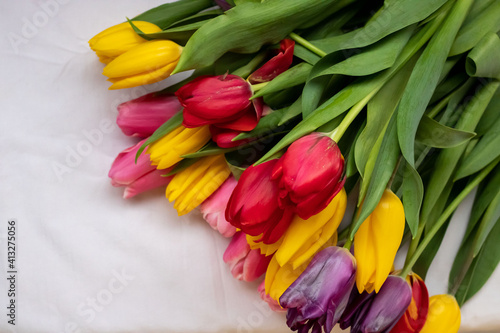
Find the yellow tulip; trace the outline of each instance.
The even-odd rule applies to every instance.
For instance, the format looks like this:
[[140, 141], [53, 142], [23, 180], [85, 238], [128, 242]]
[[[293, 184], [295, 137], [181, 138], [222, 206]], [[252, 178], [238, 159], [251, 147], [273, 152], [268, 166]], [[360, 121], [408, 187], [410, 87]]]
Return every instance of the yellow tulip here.
[[457, 333], [460, 327], [461, 317], [460, 308], [456, 300], [453, 296], [445, 294], [446, 295], [436, 295], [429, 298], [429, 308], [427, 318], [425, 324], [420, 333]]
[[[106, 63], [107, 64], [115, 58], [129, 50], [135, 46], [146, 42], [146, 40], [138, 35], [133, 29], [129, 22], [125, 22], [111, 27], [101, 32], [89, 40], [89, 45], [92, 50], [96, 52], [101, 62]], [[152, 23], [141, 21], [134, 21], [133, 24], [145, 33], [154, 33], [162, 31], [159, 27]]]
[[229, 176], [231, 172], [226, 162], [224, 155], [216, 155], [202, 158], [192, 165], [176, 174], [167, 187], [166, 192], [166, 196], [170, 202], [175, 201], [174, 207], [177, 211], [179, 216], [186, 214], [190, 212], [204, 201], [214, 192], [220, 187]]
[[166, 40], [150, 40], [133, 47], [113, 60], [104, 68], [103, 73], [113, 85], [109, 89], [117, 89], [128, 88], [157, 82], [168, 77], [176, 66], [182, 51], [182, 47], [172, 41]]
[[306, 220], [301, 219], [297, 214], [283, 236], [283, 240], [275, 255], [277, 262], [282, 266], [291, 263], [294, 270], [302, 265], [309, 259], [316, 254], [323, 245], [334, 236], [343, 218], [346, 209], [347, 197], [345, 189], [342, 189], [334, 198], [327, 207], [317, 214]]
[[354, 255], [357, 261], [356, 285], [360, 294], [365, 290], [369, 293], [374, 291], [378, 292], [382, 286], [392, 269], [395, 256], [401, 243], [404, 231], [405, 221], [404, 208], [399, 198], [390, 189], [385, 191], [378, 205], [368, 218], [362, 224], [355, 235], [354, 242]]
[[153, 165], [157, 165], [157, 169], [165, 169], [170, 167], [182, 160], [182, 155], [196, 152], [210, 140], [210, 132], [207, 126], [192, 128], [187, 128], [181, 125], [159, 140], [151, 144], [146, 151], [150, 155], [150, 159]]

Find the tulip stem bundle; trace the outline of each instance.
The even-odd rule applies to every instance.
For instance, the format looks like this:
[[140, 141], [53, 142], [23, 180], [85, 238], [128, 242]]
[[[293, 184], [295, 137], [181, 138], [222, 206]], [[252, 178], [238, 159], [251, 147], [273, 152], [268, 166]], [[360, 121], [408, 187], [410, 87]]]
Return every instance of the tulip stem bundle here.
[[[143, 139], [117, 156], [109, 175], [114, 186], [125, 186], [125, 199], [161, 185], [180, 216], [199, 207], [209, 225], [226, 237], [233, 237], [223, 257], [235, 278], [250, 282], [266, 274], [258, 292], [273, 310], [287, 311], [287, 326], [301, 332], [330, 332], [336, 324], [355, 333], [457, 332], [460, 325], [460, 306], [481, 288], [500, 260], [498, 209], [500, 202], [500, 152], [499, 148], [500, 60], [500, 2], [471, 0], [408, 0], [377, 2], [361, 0], [279, 0], [257, 1], [209, 0], [179, 0], [150, 10], [125, 23], [106, 29], [88, 42], [105, 66], [104, 73], [113, 84], [110, 89], [128, 88], [160, 81], [172, 74], [194, 69], [191, 76], [179, 83], [120, 105], [117, 123], [125, 134]], [[429, 296], [424, 279], [453, 213], [466, 196], [478, 187], [468, 227], [450, 273], [450, 295]], [[339, 233], [338, 228], [346, 210], [348, 193], [358, 201], [349, 226]], [[393, 272], [395, 256], [412, 235], [405, 264], [400, 273]], [[490, 251], [499, 258], [483, 260]]]

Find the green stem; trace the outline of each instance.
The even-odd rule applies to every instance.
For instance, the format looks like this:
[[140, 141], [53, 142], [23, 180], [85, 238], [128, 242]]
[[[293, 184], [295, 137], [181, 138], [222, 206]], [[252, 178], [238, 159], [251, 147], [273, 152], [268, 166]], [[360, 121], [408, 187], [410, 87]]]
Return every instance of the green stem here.
[[254, 93], [255, 92], [256, 92], [265, 87], [269, 82], [265, 82], [261, 83], [255, 84], [251, 86]]
[[[350, 125], [371, 99], [380, 89], [384, 85], [382, 84], [375, 89], [369, 94], [364, 98], [352, 107], [337, 128], [336, 128], [331, 132], [327, 133], [328, 136], [336, 142], [339, 142], [345, 132]], [[385, 84], [385, 80], [383, 83]]]
[[426, 234], [426, 235], [409, 260], [405, 264], [405, 266], [400, 275], [405, 278], [411, 270], [418, 259], [423, 252], [426, 247], [430, 242], [435, 235], [444, 224], [447, 220], [457, 208], [458, 206], [473, 189], [488, 175], [500, 160], [498, 157], [496, 160], [492, 162], [479, 173], [460, 193], [451, 203], [430, 230]]
[[351, 238], [347, 238], [346, 242], [343, 247], [350, 251], [353, 240]]
[[293, 32], [289, 34], [289, 37], [293, 40], [316, 54], [321, 57], [323, 57], [327, 55], [327, 53], [315, 46], [305, 39]]

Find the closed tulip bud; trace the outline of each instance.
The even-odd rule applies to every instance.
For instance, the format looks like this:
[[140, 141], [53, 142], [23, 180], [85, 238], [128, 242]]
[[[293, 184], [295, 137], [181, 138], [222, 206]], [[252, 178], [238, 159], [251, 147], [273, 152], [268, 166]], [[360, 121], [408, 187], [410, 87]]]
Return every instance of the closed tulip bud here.
[[281, 243], [275, 255], [278, 263], [282, 266], [290, 262], [294, 269], [302, 265], [319, 251], [320, 248], [336, 234], [336, 231], [341, 222], [345, 212], [347, 200], [346, 192], [343, 188], [324, 210], [305, 221], [296, 215], [284, 235]]
[[427, 319], [424, 326], [420, 332], [421, 333], [434, 333], [438, 332], [453, 333], [457, 333], [460, 327], [461, 317], [460, 308], [456, 300], [453, 296], [444, 294], [446, 295], [435, 295], [429, 298], [429, 309]]
[[220, 188], [216, 190], [213, 194], [200, 205], [200, 209], [204, 219], [209, 223], [212, 228], [220, 233], [225, 237], [232, 237], [236, 232], [236, 228], [229, 223], [225, 218], [225, 211], [230, 197], [237, 184], [236, 178], [230, 176], [229, 177]]
[[223, 257], [224, 262], [230, 266], [232, 275], [239, 280], [250, 282], [255, 280], [264, 274], [272, 257], [267, 257], [263, 255], [257, 250], [251, 250], [246, 240], [246, 235], [242, 232], [237, 232], [233, 237], [224, 254]]
[[222, 0], [215, 0], [216, 4], [220, 7], [225, 11], [231, 9], [231, 5], [226, 2], [228, 1]]
[[278, 160], [274, 159], [256, 166], [250, 166], [243, 172], [230, 198], [226, 211], [226, 219], [234, 226], [240, 229], [247, 234], [254, 236], [262, 235], [261, 241], [267, 244], [274, 243], [281, 238], [291, 222], [293, 215], [290, 211], [284, 210], [279, 207], [278, 198], [278, 182], [271, 179], [271, 173]]
[[136, 153], [145, 141], [145, 139], [135, 145], [124, 150], [117, 156], [112, 165], [108, 175], [111, 179], [112, 185], [118, 187], [125, 187], [123, 198], [130, 198], [138, 194], [148, 190], [167, 185], [170, 181], [172, 177], [165, 177], [162, 175], [168, 173], [168, 170], [160, 171], [150, 164], [149, 157], [145, 155], [139, 156], [136, 164], [135, 159]]
[[239, 146], [252, 141], [255, 139], [245, 139], [233, 141], [234, 138], [242, 132], [233, 130], [220, 128], [212, 125], [209, 127], [212, 136], [212, 140], [221, 148], [231, 148]]
[[175, 96], [171, 94], [161, 94], [151, 93], [118, 105], [118, 111], [117, 124], [125, 135], [141, 137], [142, 138], [150, 136], [164, 123], [182, 109], [180, 104]]
[[325, 332], [330, 332], [338, 321], [346, 306], [355, 281], [356, 261], [349, 251], [343, 248], [335, 247], [328, 247], [317, 254], [309, 264], [307, 268], [283, 294], [280, 298], [280, 305], [288, 309], [287, 316], [287, 325], [293, 330], [299, 330], [299, 332], [308, 332], [311, 328], [313, 332], [321, 332], [321, 326]]
[[319, 133], [312, 133], [294, 142], [280, 159], [273, 172], [272, 178], [279, 181], [279, 198], [281, 208], [287, 207], [292, 210], [303, 219], [307, 219], [323, 210], [333, 199], [343, 186], [344, 182], [344, 160], [336, 143], [326, 135]]
[[205, 145], [210, 139], [210, 133], [208, 127], [205, 126], [196, 128], [186, 128], [181, 125], [162, 138], [148, 146], [147, 153], [150, 154], [150, 161], [159, 169], [164, 169], [172, 167], [173, 165], [182, 160], [182, 155], [193, 153], [197, 151]]
[[289, 68], [293, 61], [294, 46], [295, 42], [289, 39], [285, 39], [280, 42], [280, 47], [276, 55], [265, 63], [265, 64], [250, 75], [248, 79], [251, 84], [261, 83], [270, 81], [280, 74], [284, 72]]
[[[101, 61], [102, 62], [107, 64], [115, 58], [129, 50], [133, 47], [146, 42], [146, 40], [138, 35], [134, 30], [129, 22], [125, 22], [111, 27], [101, 32], [89, 40], [89, 46], [98, 56]], [[152, 23], [141, 21], [133, 21], [133, 24], [138, 28], [145, 33], [154, 33], [162, 31], [159, 27]]]
[[176, 66], [182, 51], [182, 47], [172, 41], [164, 40], [150, 40], [133, 47], [107, 64], [103, 71], [103, 75], [107, 76], [112, 84], [109, 88], [109, 90], [135, 87], [160, 81], [170, 76], [173, 70]]
[[262, 114], [262, 108], [256, 108], [249, 99], [253, 94], [250, 84], [240, 77], [235, 75], [221, 75], [219, 76], [201, 76], [186, 84], [177, 91], [176, 94], [184, 108], [183, 113], [183, 125], [187, 127], [196, 127], [211, 124], [217, 124], [218, 127], [242, 131], [248, 131], [253, 129], [257, 124]]
[[412, 300], [406, 311], [391, 331], [391, 333], [416, 333], [420, 332], [426, 321], [429, 305], [429, 295], [424, 281], [415, 273], [410, 273], [406, 279], [412, 290]]
[[174, 207], [177, 211], [179, 216], [187, 214], [199, 205], [204, 201], [221, 186], [231, 173], [223, 155], [215, 155], [202, 158], [192, 165], [187, 168], [176, 173], [166, 189], [166, 196], [170, 202], [175, 201]]
[[368, 218], [364, 221], [356, 233], [354, 240], [354, 252], [358, 265], [358, 271], [356, 279], [357, 288], [360, 293], [365, 290], [369, 293], [373, 291], [378, 292], [392, 269], [394, 259], [401, 243], [404, 231], [405, 221], [404, 208], [399, 198], [391, 191], [386, 189], [378, 205]]
[[378, 293], [369, 293], [364, 292], [360, 294], [354, 289], [349, 300], [349, 304], [342, 316], [340, 323], [340, 328], [345, 329], [351, 325], [351, 333], [388, 333], [395, 325], [405, 312], [411, 302], [412, 294], [411, 288], [406, 281], [402, 277], [391, 275], [386, 280], [384, 284]]

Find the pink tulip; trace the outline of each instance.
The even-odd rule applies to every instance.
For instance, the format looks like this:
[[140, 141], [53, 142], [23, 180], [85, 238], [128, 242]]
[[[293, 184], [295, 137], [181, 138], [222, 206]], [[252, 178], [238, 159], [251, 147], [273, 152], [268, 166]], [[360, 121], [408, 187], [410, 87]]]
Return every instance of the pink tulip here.
[[200, 205], [200, 209], [203, 215], [203, 218], [209, 223], [212, 228], [220, 233], [225, 237], [232, 237], [236, 232], [236, 228], [229, 223], [225, 218], [225, 212], [229, 198], [237, 183], [236, 179], [233, 177], [229, 177], [222, 185], [222, 186]]
[[268, 61], [261, 67], [251, 74], [249, 78], [249, 83], [253, 84], [271, 81], [273, 79], [280, 74], [284, 72], [289, 68], [293, 61], [294, 46], [295, 42], [288, 39], [283, 39], [280, 44], [280, 48], [277, 55], [276, 55]]
[[344, 175], [344, 159], [335, 141], [321, 133], [312, 133], [294, 142], [280, 159], [273, 171], [272, 179], [279, 181], [279, 197], [280, 207], [290, 209], [305, 220], [322, 211], [342, 188], [345, 180]]
[[265, 291], [265, 281], [262, 281], [258, 288], [258, 291], [260, 295], [262, 300], [269, 304], [270, 309], [276, 312], [285, 312], [288, 310], [286, 309], [281, 307], [278, 302], [268, 295]]
[[117, 118], [117, 123], [125, 135], [132, 136], [137, 136], [143, 138], [151, 135], [165, 122], [182, 109], [182, 108], [176, 96], [171, 94], [163, 94], [151, 93], [130, 101], [123, 103], [118, 106], [118, 110], [119, 114]]
[[246, 239], [246, 235], [242, 232], [237, 232], [233, 237], [224, 254], [223, 257], [224, 262], [230, 265], [232, 275], [237, 279], [249, 282], [253, 281], [260, 277], [266, 271], [272, 256], [265, 256], [261, 254], [259, 250], [251, 250]]
[[149, 156], [146, 154], [141, 154], [135, 164], [135, 157], [138, 150], [146, 140], [143, 140], [135, 145], [124, 150], [117, 156], [112, 165], [108, 175], [111, 179], [112, 185], [116, 187], [126, 187], [124, 193], [124, 198], [130, 198], [138, 194], [158, 187], [165, 186], [169, 183], [172, 177], [163, 177], [162, 174], [166, 174], [171, 170], [157, 170], [156, 167], [150, 164]]

